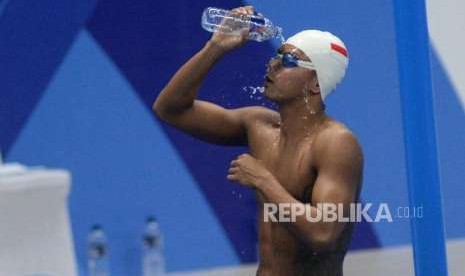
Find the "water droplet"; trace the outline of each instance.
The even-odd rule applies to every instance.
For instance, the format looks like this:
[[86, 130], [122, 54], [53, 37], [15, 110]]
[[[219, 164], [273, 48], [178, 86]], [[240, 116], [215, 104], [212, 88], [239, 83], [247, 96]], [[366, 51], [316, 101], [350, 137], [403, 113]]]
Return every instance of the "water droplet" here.
[[304, 101], [307, 105], [309, 103], [309, 99], [308, 94], [307, 92], [304, 92]]
[[281, 28], [280, 27], [277, 31], [276, 39], [277, 37], [280, 40], [281, 44], [284, 44], [285, 42], [286, 41]]
[[264, 97], [263, 95], [265, 91], [265, 88], [260, 86], [255, 87], [253, 86], [244, 86], [246, 87], [242, 87], [242, 91], [247, 93], [249, 94], [249, 98], [253, 100], [262, 101]]

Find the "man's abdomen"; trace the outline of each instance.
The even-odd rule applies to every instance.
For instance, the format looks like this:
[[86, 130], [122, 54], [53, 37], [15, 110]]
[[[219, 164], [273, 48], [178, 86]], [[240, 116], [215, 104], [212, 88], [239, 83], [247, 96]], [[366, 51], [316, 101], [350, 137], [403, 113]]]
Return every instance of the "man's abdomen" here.
[[324, 276], [338, 276], [342, 275], [342, 267], [345, 254], [345, 243], [348, 237], [341, 237], [348, 232], [342, 234], [336, 245], [335, 250], [324, 253], [316, 254], [304, 243], [295, 237], [293, 233], [289, 231], [284, 224], [260, 221], [260, 226], [259, 241], [260, 257], [257, 275], [262, 276], [298, 276], [302, 275], [309, 276], [313, 275]]

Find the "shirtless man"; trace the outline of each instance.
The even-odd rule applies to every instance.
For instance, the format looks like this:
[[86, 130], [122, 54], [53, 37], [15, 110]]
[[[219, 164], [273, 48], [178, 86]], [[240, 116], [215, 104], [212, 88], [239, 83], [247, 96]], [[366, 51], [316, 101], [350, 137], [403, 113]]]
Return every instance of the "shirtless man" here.
[[[278, 204], [288, 203], [307, 207], [310, 212], [316, 214], [318, 203], [344, 204], [344, 214], [347, 214], [349, 204], [357, 202], [360, 190], [363, 166], [363, 155], [356, 138], [344, 125], [327, 116], [324, 111], [324, 98], [343, 78], [348, 61], [344, 43], [327, 32], [313, 31], [304, 31], [287, 40], [278, 51], [278, 55], [269, 62], [265, 84], [265, 96], [279, 105], [278, 112], [262, 107], [247, 107], [236, 109], [226, 109], [212, 103], [196, 99], [201, 83], [214, 65], [222, 56], [247, 42], [247, 30], [236, 36], [215, 33], [205, 46], [179, 69], [162, 91], [152, 108], [160, 118], [173, 126], [194, 136], [212, 143], [224, 145], [249, 145], [250, 153], [241, 155], [231, 162], [227, 178], [242, 185], [255, 189], [259, 206], [259, 231], [260, 261], [257, 276], [295, 276], [299, 275], [338, 276], [343, 274], [343, 260], [350, 242], [353, 224], [344, 222], [329, 222], [322, 220], [311, 222], [303, 215], [297, 216], [295, 222], [271, 221], [266, 222], [264, 218], [264, 203]], [[253, 7], [249, 6], [234, 9], [239, 14], [253, 14]]]

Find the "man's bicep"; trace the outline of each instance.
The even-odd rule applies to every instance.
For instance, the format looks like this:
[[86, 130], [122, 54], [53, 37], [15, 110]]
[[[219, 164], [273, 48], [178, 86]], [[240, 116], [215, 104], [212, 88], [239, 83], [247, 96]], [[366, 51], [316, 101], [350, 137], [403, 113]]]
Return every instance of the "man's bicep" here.
[[325, 141], [325, 144], [319, 150], [320, 157], [317, 168], [318, 174], [317, 180], [315, 184], [315, 199], [319, 201], [324, 200], [329, 200], [336, 203], [349, 203], [355, 201], [357, 192], [361, 179], [363, 163], [363, 158], [360, 146], [354, 136], [350, 132], [336, 134]]
[[340, 204], [347, 205], [356, 201], [357, 186], [355, 182], [351, 181], [347, 178], [328, 173], [320, 173], [315, 182], [314, 187], [312, 193], [312, 205], [323, 204]]
[[182, 130], [200, 139], [213, 143], [225, 145], [247, 145], [247, 135], [244, 123], [244, 118], [247, 112], [246, 108], [234, 109], [226, 109], [215, 104], [204, 101], [196, 100], [191, 108], [174, 117], [169, 123]]
[[361, 149], [355, 137], [349, 132], [336, 134], [324, 141], [325, 145], [317, 149], [319, 157], [317, 164], [317, 170], [318, 176], [314, 188], [313, 194], [316, 201], [321, 202], [328, 201], [332, 203], [348, 203], [356, 201], [357, 192], [361, 181], [363, 165], [363, 157]]
[[[348, 217], [350, 210], [350, 204], [356, 202], [360, 186], [363, 161], [361, 150], [355, 140], [342, 137], [343, 138], [331, 139], [326, 141], [330, 146], [318, 153], [325, 155], [319, 163], [317, 169], [318, 175], [313, 188], [312, 195], [312, 205], [318, 207], [318, 204], [330, 204], [334, 208], [343, 208], [342, 212], [344, 217]], [[334, 239], [338, 237], [344, 228], [345, 223], [336, 221], [332, 223], [325, 223], [323, 226], [326, 232]]]

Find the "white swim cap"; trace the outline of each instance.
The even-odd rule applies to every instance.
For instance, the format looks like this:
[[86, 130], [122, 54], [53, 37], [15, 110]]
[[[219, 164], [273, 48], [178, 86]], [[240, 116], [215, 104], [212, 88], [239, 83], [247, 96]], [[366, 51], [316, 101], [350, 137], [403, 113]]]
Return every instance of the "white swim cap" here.
[[317, 30], [306, 30], [296, 34], [288, 39], [285, 43], [292, 45], [303, 51], [310, 59], [314, 65], [319, 83], [322, 100], [324, 100], [326, 96], [334, 90], [336, 86], [340, 83], [344, 76], [348, 65], [348, 53], [344, 44], [339, 38], [328, 32], [324, 32]]

